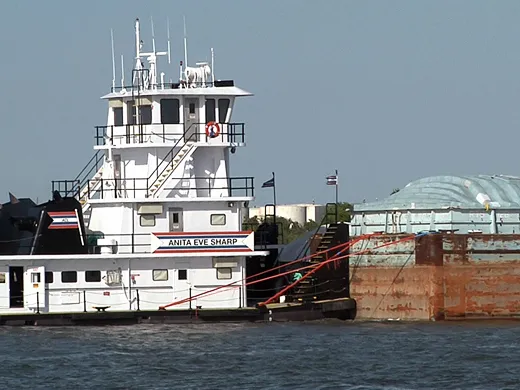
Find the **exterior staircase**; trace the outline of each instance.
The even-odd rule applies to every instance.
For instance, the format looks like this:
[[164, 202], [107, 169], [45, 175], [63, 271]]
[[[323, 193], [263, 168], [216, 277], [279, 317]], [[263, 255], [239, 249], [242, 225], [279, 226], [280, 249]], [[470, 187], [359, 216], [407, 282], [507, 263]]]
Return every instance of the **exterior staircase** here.
[[80, 191], [79, 197], [79, 201], [83, 207], [83, 211], [84, 213], [89, 206], [88, 199], [90, 198], [99, 190], [101, 186], [101, 182], [103, 171], [103, 166], [101, 166], [95, 174], [93, 178], [87, 181], [83, 186]]
[[100, 190], [101, 186], [103, 170], [103, 166], [101, 166], [96, 173], [92, 179], [88, 180], [88, 182], [81, 188], [79, 196], [79, 201], [82, 206], [82, 210], [84, 222], [85, 227], [88, 228], [90, 220], [91, 212], [91, 208], [89, 200], [96, 192]]
[[[292, 293], [290, 295], [292, 301], [307, 302], [315, 300], [331, 299], [338, 294], [342, 297], [348, 297], [348, 263], [347, 259], [338, 261], [338, 269], [331, 264], [325, 266], [294, 286]], [[349, 225], [341, 223], [333, 223], [329, 224], [316, 249], [316, 253], [323, 252], [312, 257], [308, 264], [317, 265], [327, 260], [337, 254], [341, 250], [326, 251], [342, 243], [346, 243], [349, 238]], [[341, 255], [349, 254], [346, 249]], [[311, 269], [305, 271], [308, 273]]]
[[[193, 153], [196, 148], [195, 146], [195, 142], [191, 141], [187, 141], [176, 154], [174, 151], [175, 147], [170, 151], [164, 160], [160, 163], [155, 171], [149, 176], [148, 181], [149, 185], [148, 186], [148, 197], [155, 197], [159, 194], [160, 190], [168, 180], [179, 165], [182, 162]], [[157, 174], [155, 180], [152, 178]]]
[[[82, 206], [85, 225], [88, 229], [90, 219], [91, 207], [89, 200], [95, 197], [102, 188], [103, 178], [103, 167], [106, 153], [102, 150], [98, 150], [81, 171], [74, 180], [57, 181], [53, 181], [53, 191], [55, 183], [59, 187], [60, 183], [65, 185], [64, 195], [69, 196], [77, 196], [78, 200]], [[163, 161], [158, 165], [156, 169], [147, 179], [147, 197], [157, 197], [164, 185], [175, 171], [177, 167], [193, 153], [196, 148], [197, 133], [193, 133], [186, 141], [182, 138], [178, 140], [168, 153]], [[179, 179], [184, 190], [191, 184], [188, 178], [184, 177]]]

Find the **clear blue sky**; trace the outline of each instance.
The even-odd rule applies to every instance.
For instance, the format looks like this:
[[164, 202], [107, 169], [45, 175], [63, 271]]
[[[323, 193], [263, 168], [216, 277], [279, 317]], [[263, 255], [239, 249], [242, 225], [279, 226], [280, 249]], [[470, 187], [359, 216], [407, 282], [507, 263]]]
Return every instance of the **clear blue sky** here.
[[99, 97], [109, 91], [111, 80], [110, 28], [114, 29], [117, 53], [124, 53], [129, 70], [133, 53], [133, 23], [136, 16], [141, 18], [144, 38], [150, 37], [149, 18], [153, 15], [158, 39], [164, 38], [167, 15], [170, 19], [173, 41], [171, 69], [160, 68], [175, 78], [178, 60], [182, 59], [182, 14], [187, 16], [190, 60], [207, 60], [210, 46], [215, 48], [217, 78], [234, 78], [239, 86], [256, 94], [237, 103], [233, 120], [246, 122], [248, 147], [239, 149], [232, 159], [232, 174], [254, 176], [257, 187], [257, 205], [271, 200], [271, 190], [258, 188], [276, 170], [278, 203], [333, 201], [333, 188], [325, 186], [325, 176], [340, 170], [340, 199], [353, 202], [386, 197], [394, 187], [401, 187], [414, 179], [439, 174], [519, 174], [520, 86], [520, 1], [351, 1], [343, 0], [307, 1], [301, 0], [223, 1], [20, 1], [1, 3], [0, 44], [0, 108], [2, 139], [0, 146], [0, 200], [6, 201], [8, 190], [20, 197], [49, 199], [51, 179], [73, 179], [93, 154], [93, 126], [105, 124], [107, 107]]

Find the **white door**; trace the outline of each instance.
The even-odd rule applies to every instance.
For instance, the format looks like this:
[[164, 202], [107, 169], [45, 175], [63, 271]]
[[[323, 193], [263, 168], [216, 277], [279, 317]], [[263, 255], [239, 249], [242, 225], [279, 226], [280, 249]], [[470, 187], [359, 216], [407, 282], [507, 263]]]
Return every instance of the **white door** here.
[[24, 307], [28, 309], [39, 311], [43, 311], [46, 307], [45, 280], [45, 267], [41, 266], [27, 266], [24, 276]]
[[[173, 283], [174, 295], [174, 301], [177, 301], [190, 298], [190, 296], [194, 296], [196, 293], [195, 289], [192, 288], [190, 280], [189, 262], [175, 262], [174, 277]], [[187, 302], [182, 304], [178, 305], [179, 308], [189, 308], [191, 303]], [[193, 300], [191, 305], [194, 310], [196, 300]]]
[[183, 212], [182, 208], [170, 208], [168, 209], [169, 221], [169, 232], [183, 231]]
[[184, 105], [184, 133], [185, 141], [198, 141], [200, 132], [199, 129], [199, 98], [185, 98]]
[[10, 308], [10, 295], [9, 274], [9, 267], [5, 265], [0, 265], [0, 307], [6, 308]]

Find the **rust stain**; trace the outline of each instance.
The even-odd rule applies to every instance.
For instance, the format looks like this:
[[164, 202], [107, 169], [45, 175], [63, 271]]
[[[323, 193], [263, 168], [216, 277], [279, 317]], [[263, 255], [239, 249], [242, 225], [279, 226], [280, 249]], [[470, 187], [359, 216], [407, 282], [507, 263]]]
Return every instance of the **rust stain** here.
[[416, 240], [415, 251], [415, 263], [418, 265], [434, 265], [438, 266], [443, 264], [442, 239], [443, 237], [439, 234], [435, 234], [433, 235], [429, 235], [423, 236]]
[[[430, 307], [429, 300], [433, 271], [435, 267], [425, 266], [401, 268], [395, 267], [367, 267], [359, 268], [355, 271], [356, 277], [351, 280], [351, 296], [356, 299], [358, 306], [357, 318], [378, 319], [393, 319], [410, 320], [417, 319], [430, 320]], [[394, 282], [400, 279], [400, 283]]]
[[414, 259], [410, 264], [405, 264], [396, 252], [389, 250], [385, 254], [372, 255], [370, 259], [378, 259], [373, 262], [367, 261], [357, 264], [352, 259], [350, 265], [351, 284], [350, 289], [351, 295], [358, 303], [357, 318], [364, 319], [438, 320], [454, 318], [486, 318], [520, 316], [520, 235], [475, 235], [438, 234], [422, 237], [415, 242]]

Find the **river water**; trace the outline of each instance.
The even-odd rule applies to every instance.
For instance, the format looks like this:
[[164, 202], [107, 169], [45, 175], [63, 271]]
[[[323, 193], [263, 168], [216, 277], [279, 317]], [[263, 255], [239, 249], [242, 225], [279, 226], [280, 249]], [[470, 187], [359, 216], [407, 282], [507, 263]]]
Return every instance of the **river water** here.
[[299, 324], [248, 324], [150, 325], [119, 327], [0, 328], [0, 389], [311, 389], [520, 389], [520, 322], [489, 323], [372, 323], [331, 321]]

